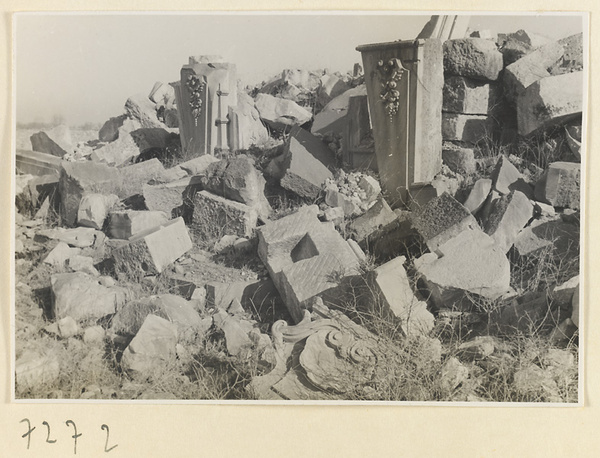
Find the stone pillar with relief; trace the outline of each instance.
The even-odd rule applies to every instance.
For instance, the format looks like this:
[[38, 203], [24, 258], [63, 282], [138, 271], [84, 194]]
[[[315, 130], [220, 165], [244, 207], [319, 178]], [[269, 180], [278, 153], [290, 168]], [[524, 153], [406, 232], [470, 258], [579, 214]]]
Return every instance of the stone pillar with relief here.
[[356, 48], [361, 52], [365, 71], [365, 78], [378, 167], [382, 188], [392, 208], [409, 207], [411, 188], [418, 189], [430, 182], [441, 169], [442, 136], [441, 131], [441, 119], [443, 96], [443, 56], [441, 40], [433, 38], [363, 45]]
[[184, 65], [181, 70], [181, 81], [173, 83], [177, 101], [181, 142], [186, 155], [191, 158], [207, 154], [213, 155], [217, 152], [231, 149], [227, 126], [229, 122], [228, 109], [237, 105], [237, 92], [236, 69], [234, 64], [222, 62], [221, 56], [190, 56], [188, 65]]

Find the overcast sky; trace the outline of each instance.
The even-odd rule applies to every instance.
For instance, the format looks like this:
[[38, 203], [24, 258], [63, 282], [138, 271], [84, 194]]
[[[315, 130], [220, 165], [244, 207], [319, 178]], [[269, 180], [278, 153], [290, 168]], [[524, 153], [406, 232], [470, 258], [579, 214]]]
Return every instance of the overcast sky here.
[[[426, 15], [387, 14], [383, 15], [243, 15], [87, 14], [83, 15], [67, 14], [21, 14], [16, 16], [16, 70], [17, 122], [48, 121], [60, 114], [72, 125], [88, 122], [102, 122], [123, 112], [123, 106], [128, 96], [139, 92], [148, 94], [156, 81], [171, 82], [179, 79], [179, 71], [190, 55], [219, 54], [227, 61], [237, 64], [238, 76], [244, 84], [254, 84], [280, 73], [284, 68], [323, 69], [346, 72], [352, 70], [353, 64], [361, 61], [355, 46], [363, 44], [415, 38], [430, 17]], [[560, 38], [583, 31], [582, 16], [531, 15], [523, 16], [471, 16], [471, 29], [489, 29], [495, 32], [512, 32], [522, 28], [552, 38]]]

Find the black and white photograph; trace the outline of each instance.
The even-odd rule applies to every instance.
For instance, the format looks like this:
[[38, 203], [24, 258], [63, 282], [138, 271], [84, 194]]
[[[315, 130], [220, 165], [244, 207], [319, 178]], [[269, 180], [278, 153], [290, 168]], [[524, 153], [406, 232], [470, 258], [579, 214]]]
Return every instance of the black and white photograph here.
[[583, 238], [588, 90], [588, 15], [584, 13], [281, 12], [16, 13], [13, 18], [13, 65], [12, 326], [12, 401], [18, 403], [92, 403], [329, 404], [454, 406], [583, 406]]

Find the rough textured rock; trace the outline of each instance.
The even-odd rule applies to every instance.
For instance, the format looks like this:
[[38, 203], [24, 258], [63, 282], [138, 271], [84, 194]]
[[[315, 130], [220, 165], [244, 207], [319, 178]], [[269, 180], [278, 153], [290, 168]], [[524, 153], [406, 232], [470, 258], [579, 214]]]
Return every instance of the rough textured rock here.
[[487, 115], [499, 101], [499, 96], [495, 85], [494, 84], [457, 76], [453, 76], [445, 78], [442, 109], [446, 112], [469, 114]]
[[177, 326], [167, 320], [155, 315], [148, 315], [139, 331], [124, 351], [121, 361], [121, 365], [125, 370], [146, 375], [152, 374], [158, 367], [175, 362], [176, 353], [175, 349], [177, 342]]
[[476, 163], [473, 148], [465, 148], [448, 142], [444, 142], [442, 152], [442, 159], [444, 164], [447, 165], [450, 170], [461, 175], [470, 175], [476, 173]]
[[169, 219], [166, 213], [159, 211], [140, 211], [127, 210], [123, 211], [111, 212], [109, 216], [108, 228], [107, 233], [113, 238], [126, 240], [139, 233], [152, 228], [166, 223]]
[[427, 304], [417, 299], [413, 292], [403, 264], [407, 258], [400, 256], [378, 267], [374, 270], [370, 280], [373, 288], [375, 301], [380, 299], [392, 316], [400, 320], [402, 329], [406, 335], [427, 335], [434, 326], [434, 317], [427, 309]]
[[431, 200], [417, 212], [413, 214], [411, 220], [414, 227], [424, 239], [431, 251], [436, 251], [440, 245], [467, 229], [479, 228], [477, 221], [465, 207], [448, 194], [445, 193], [440, 196]]
[[104, 340], [106, 333], [104, 329], [99, 324], [94, 326], [86, 327], [83, 333], [83, 339], [84, 343], [88, 345], [92, 345], [101, 344]]
[[562, 59], [549, 69], [550, 73], [554, 75], [583, 70], [584, 66], [583, 57], [583, 33], [579, 33], [559, 40], [558, 42], [564, 49], [564, 54]]
[[125, 110], [129, 117], [137, 120], [143, 128], [162, 128], [166, 127], [163, 123], [158, 120], [156, 113], [156, 104], [151, 101], [146, 95], [139, 93], [141, 94], [136, 94], [128, 98], [125, 105]]
[[121, 115], [116, 117], [112, 117], [106, 121], [102, 127], [99, 131], [98, 136], [99, 140], [103, 142], [112, 142], [116, 140], [119, 136], [119, 130], [127, 118], [127, 115]]
[[443, 365], [440, 376], [440, 384], [445, 390], [451, 392], [453, 391], [467, 380], [469, 375], [469, 371], [467, 367], [462, 364], [456, 357], [450, 357]]
[[562, 58], [564, 51], [563, 47], [557, 42], [552, 42], [541, 47], [526, 56], [507, 66], [504, 71], [503, 81], [504, 87], [504, 94], [506, 98], [514, 103], [517, 99], [530, 85], [543, 78], [551, 76], [547, 69], [551, 67]]
[[442, 135], [444, 140], [457, 141], [473, 144], [475, 144], [484, 139], [491, 136], [492, 130], [491, 119], [486, 115], [470, 115], [450, 113], [442, 113]]
[[503, 59], [502, 54], [498, 51], [494, 42], [480, 38], [463, 38], [461, 39], [448, 40], [443, 44], [444, 54], [444, 72], [449, 75], [463, 76], [475, 79], [496, 81], [503, 66]]
[[536, 365], [532, 364], [527, 367], [518, 371], [514, 375], [514, 387], [522, 396], [543, 396], [543, 399], [552, 402], [561, 402], [558, 386], [552, 375], [549, 371], [545, 371]]
[[555, 207], [563, 207], [575, 209], [580, 209], [580, 164], [568, 162], [555, 162], [550, 164], [544, 176], [536, 183], [535, 192], [536, 199], [549, 204]]
[[49, 137], [47, 133], [42, 131], [32, 135], [30, 139], [31, 141], [33, 151], [35, 151], [47, 154], [61, 158], [67, 153], [64, 149], [57, 144], [53, 139]]
[[467, 199], [463, 205], [474, 215], [482, 208], [491, 190], [492, 186], [492, 179], [479, 178], [475, 183]]
[[67, 243], [63, 242], [59, 242], [46, 257], [43, 261], [45, 263], [57, 267], [64, 267], [66, 262], [72, 257], [78, 255], [82, 251], [78, 248], [71, 248]]
[[98, 230], [102, 230], [106, 218], [111, 209], [119, 200], [118, 196], [112, 194], [108, 195], [100, 194], [85, 194], [80, 203], [77, 214], [77, 223], [79, 226], [90, 227]]
[[479, 230], [464, 230], [458, 235], [439, 246], [437, 250], [441, 257], [431, 253], [426, 254], [414, 261], [417, 271], [430, 293], [433, 303], [439, 307], [448, 307], [453, 304], [460, 306], [461, 301], [467, 292], [491, 299], [495, 299], [510, 290], [510, 264], [503, 251], [497, 247], [492, 238]]
[[15, 382], [20, 390], [39, 387], [53, 383], [60, 375], [60, 365], [56, 355], [39, 353], [33, 350], [29, 350], [24, 352], [21, 356], [16, 359], [15, 366]]
[[244, 204], [223, 198], [206, 191], [200, 191], [195, 194], [193, 201], [193, 216], [192, 223], [190, 227], [191, 232], [199, 239], [211, 241], [220, 239], [227, 234], [232, 234], [241, 237], [250, 237], [257, 223], [258, 215], [257, 210]]
[[98, 319], [114, 313], [126, 301], [126, 293], [123, 289], [116, 287], [103, 287], [95, 277], [79, 272], [58, 274], [51, 276], [51, 282], [54, 316], [58, 319], [69, 316], [78, 321], [93, 318]]
[[292, 130], [282, 155], [274, 159], [279, 175], [281, 186], [293, 192], [302, 197], [312, 199], [317, 197], [325, 180], [334, 176], [328, 167], [333, 166], [335, 162], [334, 154], [320, 140], [301, 128], [297, 127]]
[[276, 129], [284, 129], [293, 126], [299, 126], [309, 121], [312, 117], [311, 113], [291, 100], [281, 99], [267, 94], [259, 93], [255, 99], [255, 106], [259, 113], [262, 120], [270, 126]]
[[113, 251], [113, 255], [115, 262], [115, 270], [119, 276], [134, 280], [138, 280], [147, 275], [157, 274], [163, 271], [165, 267], [173, 262], [192, 248], [192, 243], [183, 219], [181, 217], [140, 233], [130, 238], [129, 243]]
[[494, 203], [492, 211], [485, 221], [485, 232], [490, 235], [497, 245], [506, 252], [511, 248], [517, 238], [518, 234], [527, 224], [533, 218], [533, 206], [529, 199], [521, 191], [513, 191], [510, 194], [503, 196]]
[[268, 219], [271, 212], [271, 208], [264, 194], [264, 189], [266, 182], [261, 173], [255, 168], [252, 160], [248, 156], [240, 155], [235, 157], [219, 161], [208, 166], [203, 173], [200, 180], [204, 189], [218, 195], [246, 205], [255, 208], [260, 217], [264, 220]]
[[369, 244], [368, 241], [375, 242], [369, 238], [377, 231], [393, 222], [397, 217], [384, 199], [379, 199], [375, 204], [368, 209], [365, 213], [352, 221], [349, 226], [350, 231], [357, 242], [361, 245]]
[[575, 72], [544, 78], [530, 85], [517, 100], [517, 114], [519, 134], [526, 136], [564, 122], [581, 115], [583, 100], [583, 72]]

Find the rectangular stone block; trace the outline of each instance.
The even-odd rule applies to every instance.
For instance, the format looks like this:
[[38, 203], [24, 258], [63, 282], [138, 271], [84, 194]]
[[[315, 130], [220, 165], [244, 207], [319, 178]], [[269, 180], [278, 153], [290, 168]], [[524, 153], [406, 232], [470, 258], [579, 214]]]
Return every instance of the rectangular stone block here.
[[40, 152], [24, 150], [16, 150], [16, 167], [17, 171], [23, 174], [29, 174], [38, 176], [50, 174], [58, 174], [60, 170], [61, 159], [59, 157], [49, 154]]
[[412, 215], [412, 224], [426, 242], [429, 249], [433, 252], [441, 245], [458, 234], [468, 229], [479, 229], [479, 225], [468, 209], [461, 204], [449, 194], [444, 193], [441, 195], [431, 200]]
[[349, 228], [359, 245], [364, 246], [369, 244], [370, 236], [376, 232], [381, 228], [393, 222], [397, 217], [397, 216], [384, 199], [380, 199], [362, 215], [351, 222]]
[[205, 191], [200, 191], [195, 194], [193, 201], [193, 214], [191, 230], [195, 237], [201, 240], [210, 241], [217, 239], [221, 239], [224, 235], [232, 234], [241, 237], [250, 237], [257, 223], [258, 215], [256, 209], [247, 205], [220, 197]]
[[303, 311], [307, 307], [310, 300], [316, 296], [321, 296], [333, 301], [339, 298], [339, 288], [344, 277], [356, 275], [359, 259], [350, 246], [335, 229], [332, 223], [320, 223], [316, 216], [319, 207], [309, 205], [296, 213], [269, 223], [259, 229], [259, 242], [258, 253], [267, 268], [289, 311], [295, 322], [302, 321]]
[[518, 129], [520, 134], [526, 136], [545, 129], [568, 121], [581, 115], [583, 103], [583, 72], [579, 71], [544, 78], [530, 85], [517, 99], [517, 109]]
[[434, 325], [435, 318], [427, 309], [427, 304], [417, 299], [411, 287], [403, 264], [406, 260], [404, 256], [400, 256], [376, 268], [372, 273], [369, 279], [374, 293], [374, 299], [381, 301], [391, 315], [400, 321], [402, 329], [406, 335], [427, 335]]
[[556, 207], [578, 209], [580, 208], [580, 164], [569, 162], [555, 162], [550, 164], [546, 173], [536, 184], [535, 191], [535, 198]]
[[332, 173], [329, 168], [335, 164], [334, 153], [319, 139], [300, 127], [294, 127], [291, 132], [283, 154], [278, 162], [278, 167], [282, 174], [280, 185], [302, 197], [313, 199], [317, 197], [325, 180], [333, 177]]
[[120, 278], [125, 278], [131, 280], [139, 280], [147, 275], [154, 275], [161, 272], [168, 266], [192, 248], [192, 242], [182, 217], [142, 232], [130, 238], [128, 244], [116, 249], [113, 253], [115, 264], [115, 270]]
[[119, 186], [116, 190], [116, 194], [123, 199], [129, 197], [136, 195], [141, 195], [143, 192], [143, 186], [148, 183], [154, 181], [161, 181], [166, 169], [158, 159], [154, 158], [149, 160], [125, 167], [119, 169], [120, 181]]
[[498, 96], [496, 87], [494, 84], [457, 76], [450, 76], [445, 78], [443, 97], [443, 111], [455, 113], [485, 115], [489, 114], [498, 102]]
[[467, 77], [476, 79], [493, 81], [497, 80], [500, 73], [503, 68], [503, 58], [496, 45], [493, 41], [481, 38], [458, 38], [444, 42], [444, 72], [447, 74]]
[[138, 211], [128, 210], [109, 213], [108, 234], [113, 238], [126, 240], [135, 235], [141, 232], [166, 223], [169, 219], [166, 213], [159, 211]]
[[444, 140], [466, 142], [466, 143], [475, 144], [483, 140], [492, 136], [493, 130], [493, 124], [491, 119], [486, 115], [470, 115], [450, 113], [442, 113], [442, 135]]
[[200, 178], [194, 176], [167, 183], [155, 184], [146, 184], [142, 186], [142, 191], [146, 207], [151, 211], [160, 211], [165, 213], [170, 217], [178, 217], [185, 213], [185, 209], [186, 205], [192, 208], [192, 199], [196, 192], [201, 189], [201, 185]]

